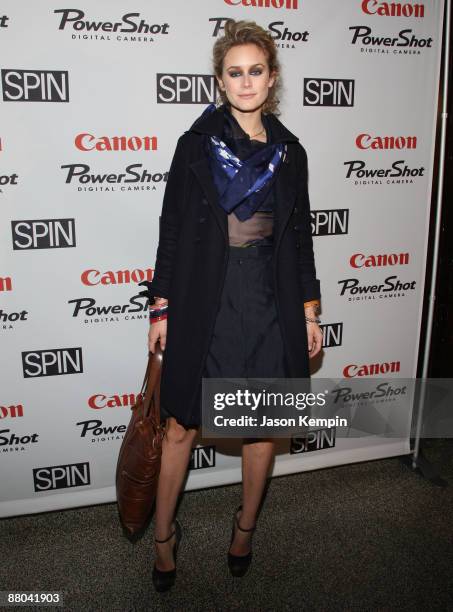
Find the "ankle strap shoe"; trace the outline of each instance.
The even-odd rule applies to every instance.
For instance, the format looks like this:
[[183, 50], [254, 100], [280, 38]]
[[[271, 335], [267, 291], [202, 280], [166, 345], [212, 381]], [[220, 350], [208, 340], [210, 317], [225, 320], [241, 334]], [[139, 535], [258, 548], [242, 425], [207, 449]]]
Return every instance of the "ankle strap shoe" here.
[[176, 532], [176, 539], [173, 548], [173, 555], [175, 563], [175, 567], [170, 570], [160, 570], [156, 568], [155, 563], [154, 565], [152, 575], [152, 579], [154, 587], [157, 592], [162, 592], [167, 591], [174, 585], [176, 578], [176, 564], [178, 547], [182, 537], [182, 529], [177, 519], [175, 519], [174, 524], [175, 524], [175, 528], [167, 538], [163, 540], [159, 540], [155, 538], [155, 542], [160, 543], [164, 543], [171, 539]]
[[[234, 577], [241, 577], [245, 575], [248, 570], [252, 560], [252, 549], [245, 555], [233, 555], [228, 551], [227, 559], [230, 572]], [[235, 527], [237, 527], [240, 531], [253, 533], [256, 529], [256, 525], [251, 528], [245, 529], [240, 526], [237, 514], [243, 509], [241, 504], [234, 513], [232, 531], [230, 543], [230, 547], [233, 542], [235, 533]]]

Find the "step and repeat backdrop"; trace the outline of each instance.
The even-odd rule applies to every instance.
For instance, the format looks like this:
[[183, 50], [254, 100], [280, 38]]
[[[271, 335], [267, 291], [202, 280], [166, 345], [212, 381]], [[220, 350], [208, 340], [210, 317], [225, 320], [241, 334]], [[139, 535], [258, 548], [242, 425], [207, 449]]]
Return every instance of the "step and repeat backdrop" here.
[[[1, 221], [0, 304], [1, 381], [0, 398], [0, 516], [7, 516], [113, 501], [116, 459], [147, 361], [147, 303], [137, 282], [152, 279], [158, 236], [158, 222], [169, 168], [177, 139], [218, 95], [211, 69], [211, 51], [228, 18], [253, 20], [270, 31], [279, 49], [283, 84], [281, 120], [299, 137], [308, 154], [312, 225], [318, 277], [322, 285], [323, 356], [313, 360], [313, 377], [353, 380], [366, 376], [377, 387], [383, 377], [392, 380], [379, 390], [390, 405], [400, 379], [415, 377], [420, 335], [432, 180], [444, 1], [384, 2], [377, 0], [197, 0], [165, 2], [158, 0], [74, 2], [2, 0], [0, 10], [0, 217]], [[333, 428], [312, 432], [308, 438], [279, 439], [274, 475], [410, 453], [411, 403], [397, 417], [407, 422], [407, 435], [395, 438], [374, 435], [341, 439]], [[192, 454], [186, 490], [240, 481], [240, 441], [199, 438]]]

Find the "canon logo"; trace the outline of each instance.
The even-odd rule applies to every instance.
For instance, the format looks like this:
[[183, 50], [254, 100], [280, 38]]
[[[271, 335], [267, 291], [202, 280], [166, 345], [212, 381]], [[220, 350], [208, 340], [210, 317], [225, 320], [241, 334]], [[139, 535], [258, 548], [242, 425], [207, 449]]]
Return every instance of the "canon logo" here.
[[0, 277], [0, 291], [12, 291], [12, 281], [11, 277]]
[[396, 2], [391, 3], [385, 2], [380, 2], [377, 0], [362, 0], [362, 10], [365, 14], [372, 15], [399, 17], [412, 17], [423, 18], [425, 15], [425, 8], [423, 4], [400, 3]]
[[137, 136], [111, 136], [113, 137], [103, 136], [97, 137], [89, 133], [80, 133], [75, 138], [74, 144], [78, 150], [85, 151], [137, 151], [141, 150], [146, 151], [152, 151], [157, 150], [157, 136], [145, 136], [141, 137]]
[[145, 280], [152, 281], [153, 271], [151, 267], [146, 269], [142, 269], [111, 271], [101, 272], [95, 269], [88, 269], [81, 273], [81, 280], [84, 285], [93, 286], [100, 284], [107, 285], [137, 283]]
[[409, 262], [409, 253], [392, 254], [374, 255], [366, 255], [359, 253], [351, 255], [350, 264], [352, 268], [371, 267], [391, 266], [398, 265], [407, 265]]
[[298, 9], [298, 0], [224, 0], [225, 3], [231, 6], [235, 6], [242, 5], [242, 6], [259, 8]]
[[399, 150], [408, 149], [417, 149], [417, 136], [372, 136], [366, 133], [363, 133], [358, 135], [355, 142], [357, 147], [362, 150], [370, 149], [377, 150], [391, 150], [395, 149]]
[[0, 419], [2, 419], [8, 417], [13, 417], [11, 418], [19, 417], [23, 417], [23, 407], [22, 403], [17, 405], [4, 406], [0, 406]]
[[389, 362], [360, 365], [352, 364], [346, 366], [343, 370], [343, 376], [347, 378], [356, 377], [376, 376], [377, 375], [386, 374], [400, 371], [400, 361]]
[[88, 398], [88, 406], [93, 409], [100, 409], [114, 407], [132, 407], [135, 403], [138, 397], [132, 393], [130, 394], [116, 395], [108, 396], [104, 394], [97, 394], [93, 395]]

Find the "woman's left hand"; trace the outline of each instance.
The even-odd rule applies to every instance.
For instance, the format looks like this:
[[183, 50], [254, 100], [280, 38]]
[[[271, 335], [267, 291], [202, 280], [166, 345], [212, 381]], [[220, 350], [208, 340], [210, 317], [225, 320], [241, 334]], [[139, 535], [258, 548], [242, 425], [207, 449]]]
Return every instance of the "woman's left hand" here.
[[311, 322], [306, 322], [309, 356], [310, 359], [320, 352], [322, 347], [323, 337], [322, 331], [317, 323]]

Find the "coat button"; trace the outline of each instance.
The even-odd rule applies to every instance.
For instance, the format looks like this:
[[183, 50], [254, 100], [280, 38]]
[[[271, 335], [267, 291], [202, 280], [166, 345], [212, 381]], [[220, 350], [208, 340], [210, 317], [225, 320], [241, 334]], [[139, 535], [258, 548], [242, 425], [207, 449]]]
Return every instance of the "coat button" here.
[[298, 208], [296, 207], [295, 206], [293, 213], [294, 214], [296, 214], [298, 212]]
[[202, 204], [204, 205], [208, 205], [208, 203], [207, 199], [203, 197], [202, 200]]
[[300, 248], [300, 244], [298, 241], [296, 244], [296, 249], [299, 249]]
[[206, 222], [206, 217], [200, 217], [199, 220], [200, 223], [204, 222], [205, 220]]
[[296, 231], [297, 231], [301, 228], [300, 227], [299, 225], [295, 225], [293, 229]]
[[198, 235], [194, 240], [195, 243], [197, 243], [201, 241], [201, 239]]

